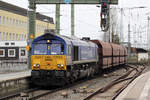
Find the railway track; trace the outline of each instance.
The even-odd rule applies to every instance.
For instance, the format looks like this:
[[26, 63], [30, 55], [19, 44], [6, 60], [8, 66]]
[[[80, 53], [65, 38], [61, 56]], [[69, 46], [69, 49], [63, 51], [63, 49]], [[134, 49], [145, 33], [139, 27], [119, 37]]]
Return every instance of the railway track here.
[[[132, 81], [140, 75], [141, 75], [142, 72], [145, 68], [145, 66], [143, 65], [138, 66], [140, 65], [134, 65], [137, 67], [134, 67], [130, 65], [127, 66], [133, 69], [127, 72], [127, 73], [116, 79], [104, 87], [99, 89], [93, 93], [89, 95], [85, 98], [83, 99], [86, 100], [90, 100], [96, 96], [96, 95], [101, 94], [108, 91], [110, 89], [114, 86], [119, 84], [125, 81], [129, 81], [127, 82], [120, 87], [122, 88], [119, 88], [111, 99], [111, 100], [115, 100], [118, 95], [129, 85]], [[135, 74], [132, 75], [132, 74], [135, 70]]]
[[[1, 100], [12, 100], [12, 99], [12, 98], [16, 98], [17, 99], [13, 99], [14, 100], [19, 100], [25, 98], [28, 100], [44, 100], [40, 98], [44, 98], [46, 100], [50, 97], [48, 96], [53, 97], [50, 95], [55, 94], [57, 94], [59, 96], [58, 94], [60, 94], [60, 91], [68, 91], [68, 90], [70, 91], [69, 94], [67, 92], [66, 95], [71, 95], [77, 92], [77, 89], [86, 84], [87, 87], [92, 88], [91, 86], [95, 83], [91, 82], [94, 80], [95, 82], [96, 83], [99, 77], [100, 76], [96, 76], [96, 77], [90, 80], [82, 80], [72, 84], [66, 86], [61, 88], [51, 89], [52, 90], [47, 89], [45, 90], [37, 88], [36, 89], [32, 89], [24, 91], [23, 90], [23, 94], [27, 94], [26, 95], [22, 95], [22, 97], [21, 98], [20, 93], [18, 93], [1, 98], [0, 99]], [[132, 66], [134, 65], [130, 66], [132, 65], [128, 66], [128, 70], [124, 75], [120, 76], [116, 79], [110, 83], [106, 85], [107, 82], [106, 81], [104, 87], [101, 88], [91, 93], [87, 93], [86, 91], [86, 95], [79, 99], [80, 100], [90, 100], [90, 99], [95, 97], [96, 95], [104, 93], [111, 89], [112, 87], [117, 85], [118, 84], [125, 82], [121, 87], [119, 88], [117, 88], [116, 93], [111, 97], [112, 99], [110, 100], [115, 100], [115, 99], [129, 84], [137, 77], [141, 74], [145, 67], [142, 64], [141, 68], [139, 65], [136, 65]], [[76, 100], [71, 97], [69, 100]], [[53, 98], [49, 100], [54, 100]], [[57, 99], [59, 100], [61, 98]], [[126, 82], [124, 81], [128, 81]], [[84, 92], [83, 94], [85, 94]]]
[[[15, 93], [14, 93], [7, 96], [1, 97], [0, 96], [0, 100], [9, 100], [13, 98], [17, 98], [20, 97], [21, 93], [19, 92]], [[31, 89], [25, 90], [22, 92], [27, 93], [33, 92], [39, 90], [39, 88], [35, 88]]]
[[58, 91], [69, 88], [78, 84], [85, 82], [87, 79], [83, 79], [85, 80], [81, 80], [76, 82], [72, 84], [70, 84], [66, 86], [58, 88], [50, 88], [49, 90], [47, 89], [36, 88], [22, 91], [22, 92], [15, 93], [7, 96], [1, 97], [0, 100], [12, 100], [12, 98], [15, 98], [13, 100], [20, 100], [24, 98], [26, 99], [24, 100], [35, 100], [47, 95], [49, 95]]

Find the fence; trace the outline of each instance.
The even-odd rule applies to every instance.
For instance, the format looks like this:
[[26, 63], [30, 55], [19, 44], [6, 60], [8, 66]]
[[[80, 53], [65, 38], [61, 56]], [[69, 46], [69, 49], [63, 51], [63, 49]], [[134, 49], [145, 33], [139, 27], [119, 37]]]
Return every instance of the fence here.
[[1, 60], [0, 63], [0, 74], [3, 73], [16, 72], [21, 71], [28, 70], [27, 63], [27, 59], [21, 59], [19, 60], [14, 60], [16, 61], [12, 60]]

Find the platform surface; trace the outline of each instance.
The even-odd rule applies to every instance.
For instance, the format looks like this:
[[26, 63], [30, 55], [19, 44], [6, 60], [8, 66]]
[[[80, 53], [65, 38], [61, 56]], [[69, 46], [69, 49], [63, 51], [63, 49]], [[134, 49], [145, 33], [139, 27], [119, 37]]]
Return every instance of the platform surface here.
[[10, 80], [16, 79], [20, 78], [27, 77], [31, 76], [31, 70], [26, 70], [28, 71], [18, 72], [5, 74], [0, 74], [0, 82]]
[[150, 100], [150, 72], [148, 72], [143, 74], [137, 78], [123, 91], [115, 100]]

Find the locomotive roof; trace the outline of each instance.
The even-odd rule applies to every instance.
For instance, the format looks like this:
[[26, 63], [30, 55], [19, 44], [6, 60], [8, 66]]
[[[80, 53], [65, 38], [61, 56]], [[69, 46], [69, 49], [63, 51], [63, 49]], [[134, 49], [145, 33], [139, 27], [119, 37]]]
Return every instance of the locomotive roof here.
[[66, 44], [71, 44], [72, 41], [73, 45], [77, 46], [81, 45], [79, 46], [84, 46], [89, 45], [87, 46], [95, 47], [96, 44], [93, 43], [89, 41], [85, 41], [80, 39], [76, 37], [69, 37], [61, 35], [59, 35], [52, 33], [47, 33], [43, 35], [36, 38], [36, 40], [35, 38], [33, 42], [35, 42], [35, 43], [40, 40], [51, 39], [54, 37], [58, 38], [66, 42]]

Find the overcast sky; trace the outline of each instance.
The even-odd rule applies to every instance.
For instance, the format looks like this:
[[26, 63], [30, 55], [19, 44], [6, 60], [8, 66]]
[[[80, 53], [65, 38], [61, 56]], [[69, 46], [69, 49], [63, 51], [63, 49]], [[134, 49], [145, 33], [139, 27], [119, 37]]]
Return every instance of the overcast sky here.
[[[103, 32], [101, 31], [99, 23], [100, 23], [100, 8], [97, 8], [96, 5], [76, 5], [75, 8], [75, 35], [78, 37], [83, 37], [88, 36], [92, 38], [99, 39], [101, 39], [102, 41], [103, 36]], [[61, 16], [61, 34], [69, 36], [71, 35], [70, 18], [71, 16], [70, 9], [71, 11], [70, 6], [69, 4], [65, 5], [61, 5]], [[150, 8], [150, 0], [120, 0], [119, 3], [118, 8], [123, 7], [123, 8], [134, 7], [144, 6], [145, 7]], [[47, 15], [53, 17], [55, 20], [55, 5], [38, 5], [37, 8], [37, 12], [40, 12]], [[1, 0], [7, 2], [8, 2], [13, 4], [27, 9], [28, 7], [28, 0]], [[136, 9], [138, 10], [131, 11], [131, 13], [135, 13], [135, 12], [140, 14], [141, 11], [145, 13], [150, 12], [150, 9], [142, 9], [144, 10], [138, 9], [140, 10]], [[126, 19], [128, 16], [128, 12], [126, 11], [124, 11], [124, 17], [127, 17], [123, 19]], [[124, 33], [125, 33], [126, 33], [127, 29], [126, 24], [125, 26]], [[125, 35], [126, 38], [128, 34], [123, 34]], [[146, 15], [142, 15], [140, 16], [144, 16]], [[139, 22], [142, 23], [144, 22]]]

